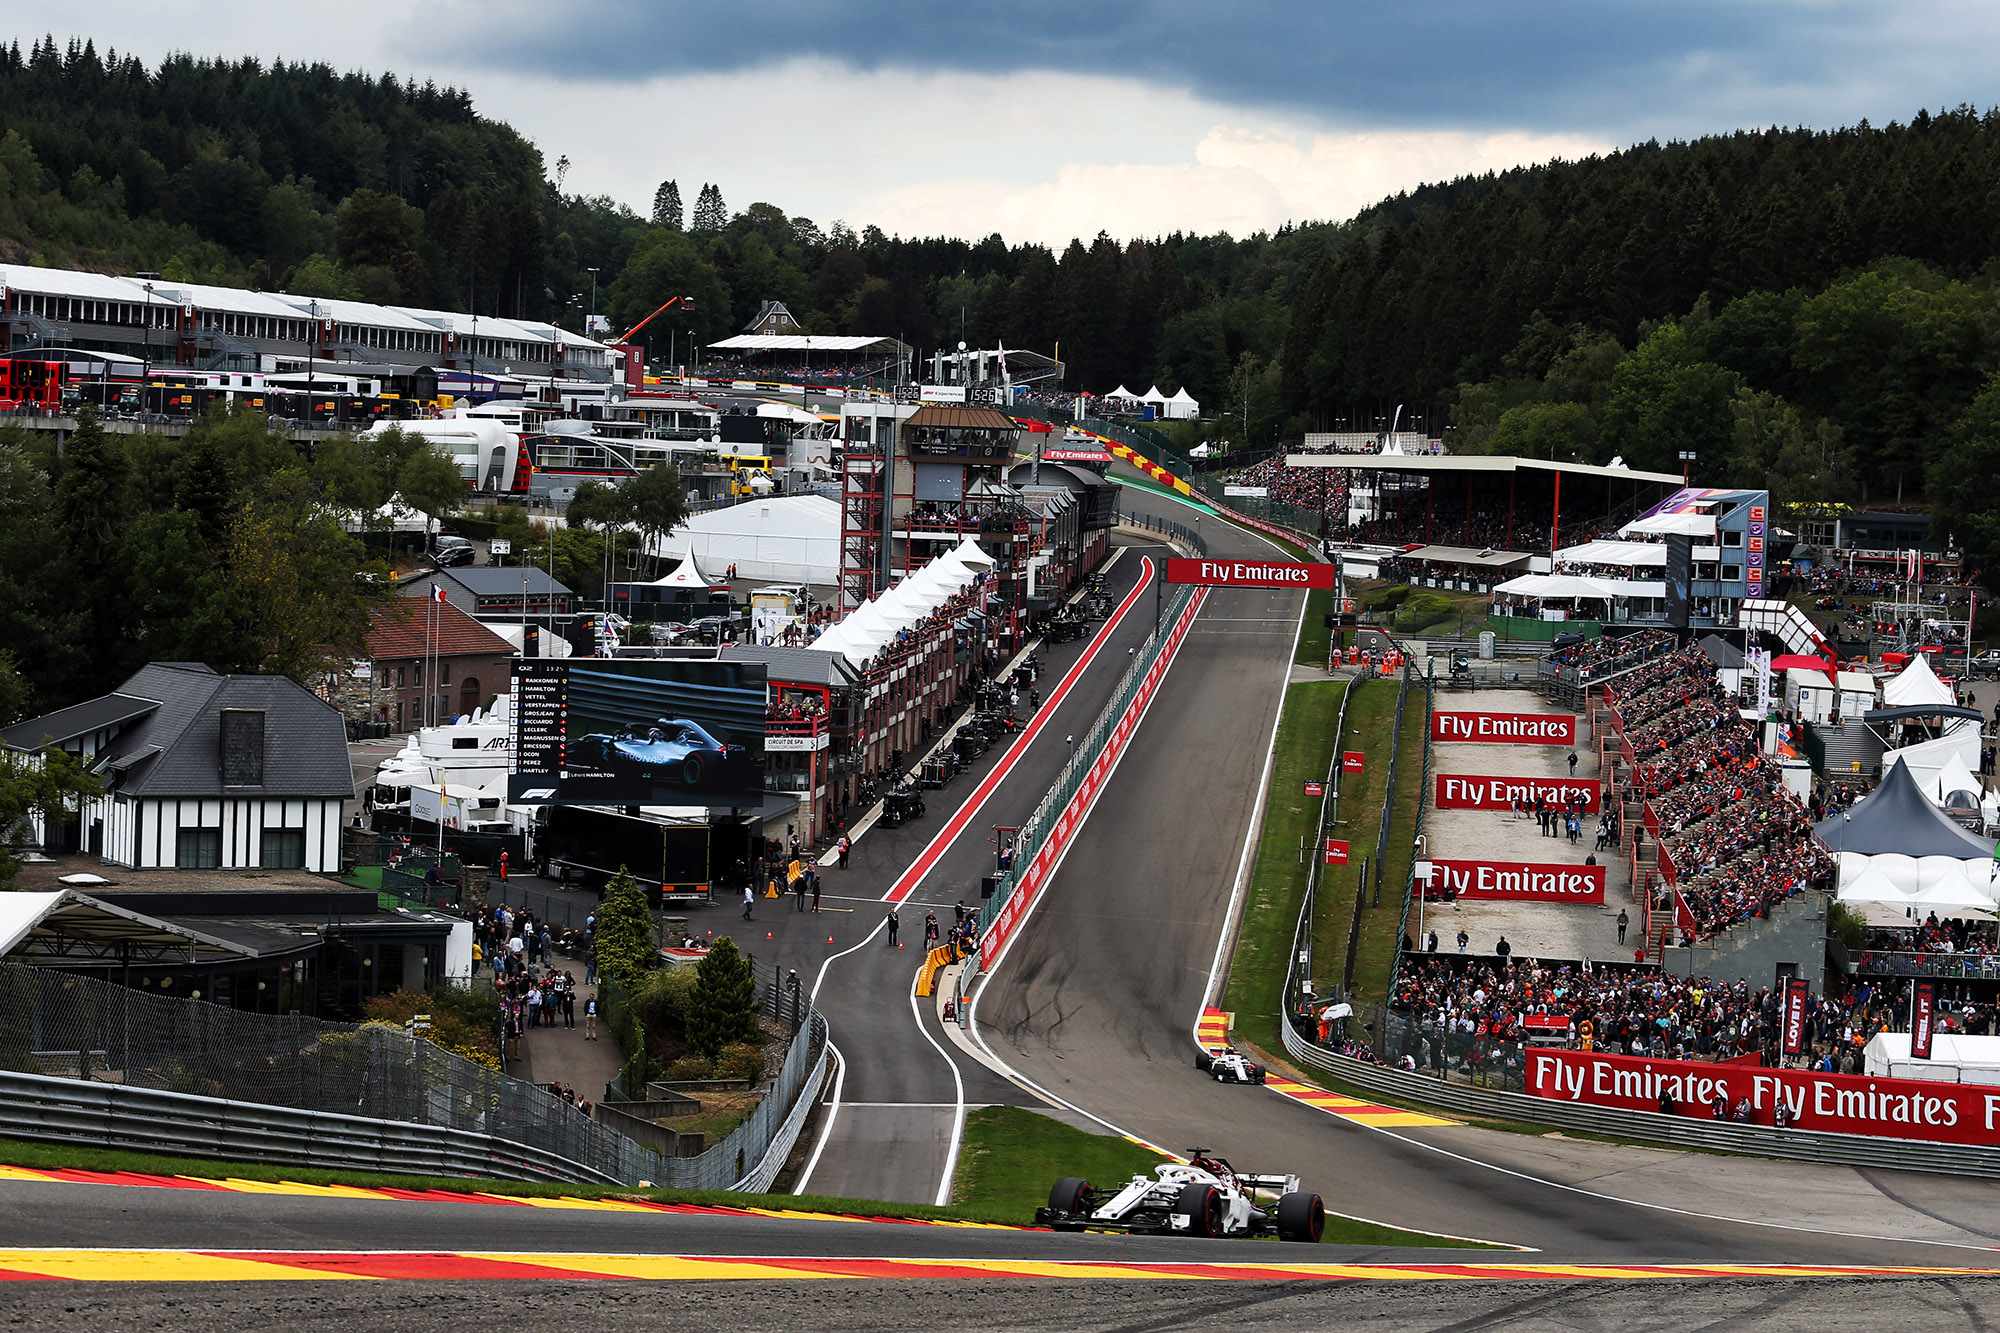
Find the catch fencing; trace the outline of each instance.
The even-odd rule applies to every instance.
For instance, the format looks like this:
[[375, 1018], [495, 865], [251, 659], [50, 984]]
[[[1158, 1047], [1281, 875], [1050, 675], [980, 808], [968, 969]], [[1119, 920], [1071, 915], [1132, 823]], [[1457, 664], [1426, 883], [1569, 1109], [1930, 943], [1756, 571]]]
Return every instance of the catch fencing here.
[[[389, 1025], [333, 1023], [301, 1016], [251, 1013], [51, 970], [0, 964], [0, 1070], [30, 1075], [30, 1082], [0, 1082], [0, 1107], [11, 1135], [76, 1141], [89, 1106], [109, 1107], [79, 1086], [136, 1094], [148, 1090], [187, 1099], [187, 1105], [125, 1097], [121, 1109], [152, 1107], [158, 1121], [145, 1143], [156, 1151], [325, 1164], [325, 1146], [310, 1139], [310, 1121], [283, 1112], [431, 1130], [425, 1150], [453, 1154], [449, 1172], [727, 1190], [757, 1172], [781, 1143], [781, 1132], [802, 1089], [823, 1076], [827, 1030], [824, 1019], [780, 981], [764, 999], [774, 1013], [798, 1021], [800, 1034], [757, 1110], [735, 1131], [697, 1158], [667, 1158], [601, 1125], [546, 1089], [502, 1074]], [[217, 1125], [288, 1125], [307, 1136], [290, 1142], [278, 1131], [232, 1137]], [[94, 1141], [127, 1147], [113, 1131], [125, 1121], [110, 1116]], [[393, 1138], [385, 1127], [371, 1141], [386, 1144]], [[336, 1164], [353, 1165], [373, 1158], [350, 1156]], [[222, 1116], [211, 1102], [237, 1108]], [[48, 1089], [49, 1079], [78, 1086]]]

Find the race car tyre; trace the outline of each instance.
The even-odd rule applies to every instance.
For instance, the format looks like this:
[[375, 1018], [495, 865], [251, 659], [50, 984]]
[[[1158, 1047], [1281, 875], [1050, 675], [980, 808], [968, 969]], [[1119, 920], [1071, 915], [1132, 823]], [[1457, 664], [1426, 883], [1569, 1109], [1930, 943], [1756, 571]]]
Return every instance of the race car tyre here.
[[1325, 1222], [1325, 1211], [1322, 1199], [1317, 1194], [1294, 1192], [1281, 1195], [1276, 1210], [1277, 1232], [1280, 1240], [1310, 1243], [1319, 1243], [1323, 1235]]
[[1052, 1188], [1049, 1198], [1049, 1208], [1055, 1212], [1074, 1213], [1083, 1211], [1082, 1205], [1091, 1188], [1086, 1180], [1079, 1178], [1062, 1178]]
[[1184, 1230], [1187, 1235], [1208, 1238], [1222, 1237], [1224, 1200], [1221, 1191], [1213, 1185], [1195, 1182], [1183, 1186], [1174, 1205], [1174, 1215], [1187, 1218]]
[[1252, 1064], [1250, 1068], [1251, 1083], [1261, 1085], [1266, 1083], [1267, 1071], [1264, 1066]]
[[699, 756], [688, 756], [681, 765], [681, 777], [685, 786], [692, 788], [700, 784], [705, 774], [705, 763]]
[[1213, 1067], [1213, 1056], [1206, 1051], [1195, 1054], [1195, 1068], [1200, 1072], [1206, 1073], [1211, 1071]]

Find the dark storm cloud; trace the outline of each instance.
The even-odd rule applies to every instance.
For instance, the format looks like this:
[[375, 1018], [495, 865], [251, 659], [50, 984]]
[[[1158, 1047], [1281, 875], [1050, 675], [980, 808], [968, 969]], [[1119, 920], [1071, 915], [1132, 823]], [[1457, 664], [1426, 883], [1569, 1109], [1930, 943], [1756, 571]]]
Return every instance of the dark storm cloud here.
[[736, 72], [799, 57], [819, 57], [853, 68], [1002, 74], [1030, 70], [1139, 76], [1228, 103], [1300, 108], [1352, 121], [1590, 129], [1593, 121], [1626, 124], [1652, 119], [1647, 101], [1698, 99], [1704, 83], [1799, 86], [1836, 77], [1840, 51], [1867, 12], [1849, 0], [1448, 0], [1435, 2], [1197, 3], [1192, 0], [1013, 0], [1007, 3], [934, 4], [902, 0], [767, 0], [763, 3], [684, 3], [680, 0], [579, 0], [569, 5], [494, 5], [481, 23], [466, 25], [464, 9], [418, 11], [418, 30], [481, 64], [587, 80], [636, 81], [660, 75]]

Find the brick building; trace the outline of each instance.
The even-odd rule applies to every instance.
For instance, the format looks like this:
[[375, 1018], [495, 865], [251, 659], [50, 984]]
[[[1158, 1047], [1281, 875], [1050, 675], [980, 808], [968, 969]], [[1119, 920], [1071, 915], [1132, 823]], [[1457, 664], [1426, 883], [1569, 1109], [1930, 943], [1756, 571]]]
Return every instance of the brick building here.
[[387, 724], [392, 732], [400, 733], [442, 723], [485, 707], [509, 688], [514, 652], [511, 645], [451, 602], [427, 598], [399, 598], [373, 608], [367, 641], [370, 669], [366, 692], [367, 720]]

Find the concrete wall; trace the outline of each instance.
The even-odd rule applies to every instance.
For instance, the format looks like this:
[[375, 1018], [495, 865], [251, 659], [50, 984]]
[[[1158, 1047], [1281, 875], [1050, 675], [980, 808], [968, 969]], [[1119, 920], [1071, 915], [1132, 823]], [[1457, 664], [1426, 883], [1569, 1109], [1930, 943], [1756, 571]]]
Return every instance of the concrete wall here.
[[1797, 971], [1819, 989], [1823, 982], [1827, 912], [1827, 894], [1807, 891], [1775, 907], [1768, 918], [1740, 924], [1707, 944], [1662, 950], [1663, 970], [1685, 977], [1705, 976], [1725, 982], [1743, 979], [1754, 988], [1774, 984], [1778, 963], [1795, 963]]

